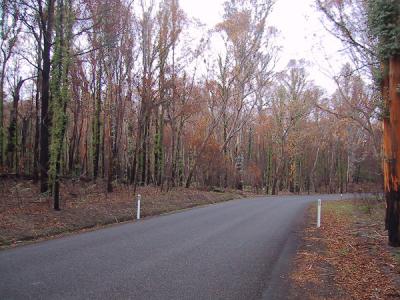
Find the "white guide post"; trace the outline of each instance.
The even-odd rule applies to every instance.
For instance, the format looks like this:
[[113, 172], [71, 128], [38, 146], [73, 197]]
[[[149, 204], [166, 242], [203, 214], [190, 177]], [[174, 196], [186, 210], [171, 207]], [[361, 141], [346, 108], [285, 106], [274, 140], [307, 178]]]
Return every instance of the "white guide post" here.
[[319, 228], [321, 224], [321, 199], [318, 199], [317, 210], [317, 228]]
[[140, 217], [141, 203], [141, 196], [139, 193], [137, 196], [137, 218], [139, 221]]

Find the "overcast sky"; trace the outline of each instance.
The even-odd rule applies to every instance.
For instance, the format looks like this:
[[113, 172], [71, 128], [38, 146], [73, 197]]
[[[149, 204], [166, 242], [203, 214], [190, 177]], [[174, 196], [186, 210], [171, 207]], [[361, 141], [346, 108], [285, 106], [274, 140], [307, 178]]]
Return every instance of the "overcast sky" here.
[[[310, 75], [310, 79], [314, 80], [316, 84], [324, 88], [330, 93], [335, 90], [335, 85], [328, 75], [332, 75], [340, 70], [341, 65], [346, 61], [340, 54], [341, 44], [325, 30], [320, 20], [321, 14], [314, 9], [314, 0], [277, 0], [272, 13], [269, 18], [269, 26], [273, 26], [277, 28], [280, 33], [278, 40], [279, 45], [283, 47], [280, 56], [280, 60], [277, 66], [278, 70], [283, 69], [287, 64], [290, 59], [306, 59], [310, 64], [309, 70]], [[189, 16], [197, 18], [211, 28], [217, 23], [222, 20], [222, 4], [225, 0], [181, 0], [180, 4]]]

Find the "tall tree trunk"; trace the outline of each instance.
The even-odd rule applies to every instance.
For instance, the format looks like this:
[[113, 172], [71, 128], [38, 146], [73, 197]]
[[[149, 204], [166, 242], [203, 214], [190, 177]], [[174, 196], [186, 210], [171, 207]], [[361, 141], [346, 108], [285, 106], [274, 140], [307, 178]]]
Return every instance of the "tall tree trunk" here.
[[[30, 152], [28, 151], [29, 137], [29, 133], [31, 126], [30, 118], [24, 117], [23, 117], [21, 121], [21, 140], [20, 147], [21, 151], [20, 156], [23, 160], [23, 164], [22, 168], [23, 168], [25, 174], [30, 174], [30, 164], [29, 162], [31, 157], [30, 156]], [[19, 165], [19, 161], [17, 158], [16, 163], [17, 167]], [[18, 167], [16, 170], [18, 176], [19, 169]]]
[[147, 112], [145, 112], [145, 116], [143, 122], [143, 131], [141, 145], [140, 151], [141, 151], [140, 159], [141, 173], [141, 184], [144, 185], [146, 184], [146, 175], [147, 167], [146, 169], [147, 161], [147, 151], [148, 151], [147, 147], [148, 145], [147, 141], [148, 137], [148, 125], [149, 119], [147, 115]]
[[35, 135], [34, 139], [33, 156], [33, 169], [32, 171], [33, 179], [35, 183], [38, 181], [39, 177], [39, 170], [38, 166], [39, 154], [40, 130], [40, 105], [39, 101], [40, 97], [41, 77], [41, 72], [39, 71], [36, 85], [35, 106], [35, 116], [36, 120], [35, 125]]
[[106, 140], [105, 144], [107, 155], [106, 179], [107, 181], [107, 192], [111, 193], [113, 190], [112, 182], [113, 176], [113, 154], [112, 143], [113, 145], [112, 136], [112, 130], [111, 125], [112, 127], [111, 116], [111, 97], [109, 97], [108, 102], [108, 110], [107, 108], [108, 113], [107, 120], [106, 119], [107, 124], [105, 140]]
[[175, 161], [177, 164], [177, 166], [178, 186], [182, 186], [183, 183], [184, 173], [183, 150], [182, 136], [183, 128], [183, 118], [182, 116], [180, 117], [179, 128], [177, 134], [176, 150]]
[[42, 74], [41, 110], [40, 133], [40, 155], [39, 159], [40, 169], [40, 190], [42, 193], [48, 191], [49, 152], [49, 134], [51, 125], [51, 121], [49, 113], [50, 87], [51, 49], [52, 45], [53, 23], [55, 0], [48, 0], [46, 15], [47, 15], [46, 25], [42, 23], [42, 27], [46, 27], [43, 31], [43, 40], [44, 40], [42, 56], [43, 61]]
[[170, 149], [171, 147], [170, 153], [171, 153], [169, 170], [167, 187], [168, 189], [175, 186], [175, 182], [177, 165], [176, 156], [175, 156], [177, 144], [176, 146], [176, 123], [174, 119], [172, 119], [170, 124], [171, 128], [171, 137], [170, 142], [171, 144]]
[[74, 117], [74, 123], [72, 133], [68, 147], [68, 172], [73, 173], [75, 173], [75, 150], [79, 145], [78, 132], [78, 117], [77, 119], [78, 114], [75, 108]]
[[67, 117], [66, 110], [69, 97], [68, 92], [68, 76], [70, 60], [69, 45], [71, 38], [72, 23], [70, 13], [71, 3], [64, 4], [64, 0], [57, 0], [56, 35], [54, 49], [54, 66], [52, 80], [51, 84], [53, 101], [52, 108], [52, 112], [53, 122], [51, 130], [50, 173], [50, 180], [55, 210], [60, 210], [60, 198], [59, 194], [60, 186], [60, 182], [61, 162], [64, 143], [64, 138], [67, 125]]
[[320, 148], [319, 146], [318, 146], [314, 161], [310, 174], [310, 182], [311, 188], [313, 192], [316, 192], [315, 177], [315, 172], [319, 156]]
[[266, 166], [266, 170], [264, 171], [265, 183], [265, 193], [268, 194], [269, 194], [270, 186], [272, 171], [272, 166], [273, 168], [272, 161], [272, 148], [270, 147], [268, 147], [267, 153]]
[[391, 57], [388, 65], [384, 66], [383, 74], [385, 74], [383, 82], [382, 93], [385, 101], [386, 113], [384, 117], [384, 148], [384, 189], [387, 203], [386, 218], [386, 227], [388, 231], [389, 239], [389, 244], [396, 247], [400, 246], [400, 192], [399, 188], [400, 180], [400, 149], [399, 145], [400, 133], [400, 93], [399, 89], [400, 79], [400, 55], [396, 55]]
[[95, 96], [95, 111], [93, 123], [93, 175], [94, 179], [96, 179], [98, 175], [99, 166], [100, 150], [100, 137], [101, 131], [100, 133], [101, 127], [100, 119], [101, 109], [101, 87], [102, 69], [101, 62], [100, 64], [97, 81], [97, 86]]
[[164, 121], [163, 123], [164, 115], [164, 110], [165, 109], [161, 108], [161, 111], [157, 110], [157, 115], [155, 119], [155, 125], [154, 148], [154, 176], [155, 184], [159, 186], [161, 186], [162, 177], [163, 157], [163, 133]]
[[[224, 159], [225, 161], [224, 170], [223, 187], [226, 188], [228, 187], [228, 171], [229, 173], [228, 164], [229, 162], [227, 158], [228, 151], [227, 146], [228, 145], [224, 143], [223, 149]], [[225, 142], [227, 139], [227, 133], [228, 127], [226, 115], [226, 111], [223, 111], [222, 117], [223, 121], [223, 141]], [[226, 93], [224, 88], [223, 91], [223, 96], [221, 97], [226, 97], [225, 95]]]
[[17, 151], [18, 135], [17, 137], [18, 117], [18, 108], [20, 97], [20, 91], [25, 80], [20, 79], [17, 84], [12, 94], [13, 98], [13, 103], [11, 112], [10, 117], [10, 121], [8, 129], [7, 157], [7, 163], [10, 169], [15, 171], [15, 173], [18, 173], [17, 158], [18, 154]]
[[0, 77], [0, 167], [3, 165], [4, 161], [4, 156], [3, 158], [4, 151], [3, 146], [4, 148], [4, 89], [5, 69], [5, 62], [3, 62]]
[[273, 195], [277, 195], [277, 186], [278, 178], [276, 174], [275, 175], [273, 179], [272, 188], [272, 190], [271, 194]]
[[151, 180], [151, 157], [150, 153], [151, 149], [150, 140], [150, 129], [151, 119], [149, 119], [147, 126], [147, 131], [146, 144], [146, 148], [147, 156], [146, 154], [147, 159], [146, 164], [146, 177], [145, 184], [148, 185], [150, 184]]

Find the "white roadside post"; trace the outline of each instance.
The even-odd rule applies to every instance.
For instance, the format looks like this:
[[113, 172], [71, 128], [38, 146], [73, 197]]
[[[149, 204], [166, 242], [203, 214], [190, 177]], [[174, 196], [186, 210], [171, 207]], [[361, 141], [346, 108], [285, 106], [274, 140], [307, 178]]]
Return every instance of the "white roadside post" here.
[[317, 212], [317, 228], [319, 228], [321, 224], [321, 199], [318, 199]]
[[137, 196], [137, 218], [139, 221], [140, 217], [141, 203], [141, 196], [139, 193]]

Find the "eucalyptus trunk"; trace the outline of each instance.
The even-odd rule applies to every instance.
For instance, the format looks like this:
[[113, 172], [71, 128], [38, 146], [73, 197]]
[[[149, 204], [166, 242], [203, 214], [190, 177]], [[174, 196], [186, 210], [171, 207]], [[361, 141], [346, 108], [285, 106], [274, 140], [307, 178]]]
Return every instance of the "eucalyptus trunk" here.
[[383, 133], [384, 145], [383, 149], [384, 153], [384, 189], [387, 203], [386, 216], [386, 227], [388, 231], [389, 239], [389, 244], [396, 247], [400, 247], [400, 191], [399, 187], [400, 183], [400, 149], [399, 145], [400, 135], [400, 91], [397, 89], [400, 82], [400, 55], [390, 57], [388, 64], [383, 66], [383, 70], [384, 78], [382, 88], [382, 94], [385, 102], [384, 129]]

